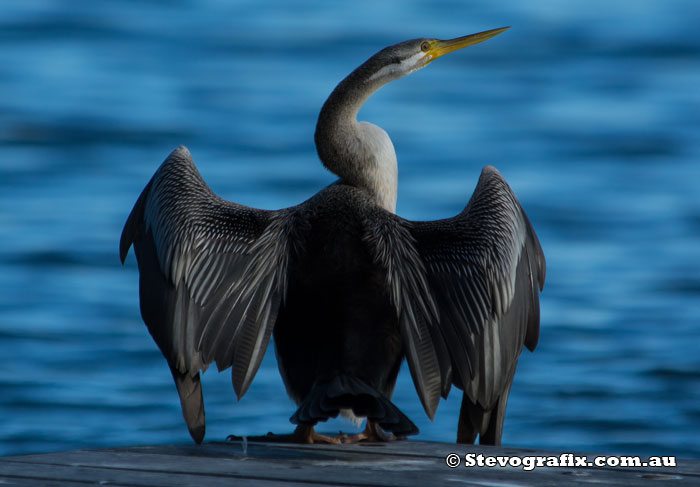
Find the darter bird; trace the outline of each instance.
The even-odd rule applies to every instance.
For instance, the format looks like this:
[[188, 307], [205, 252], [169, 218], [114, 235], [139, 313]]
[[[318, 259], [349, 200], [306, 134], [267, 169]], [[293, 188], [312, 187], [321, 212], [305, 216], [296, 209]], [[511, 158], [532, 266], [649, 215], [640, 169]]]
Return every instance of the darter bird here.
[[[140, 311], [145, 324], [169, 364], [180, 398], [184, 417], [194, 442], [201, 443], [206, 430], [200, 375], [214, 361], [220, 371], [231, 366], [233, 387], [239, 399], [246, 393], [260, 365], [272, 335], [279, 369], [288, 394], [299, 406], [289, 421], [297, 425], [293, 434], [261, 437], [269, 441], [330, 442], [385, 441], [418, 433], [417, 426], [390, 401], [404, 356], [426, 415], [433, 419], [441, 396], [446, 398], [453, 384], [463, 391], [457, 441], [500, 444], [507, 399], [523, 345], [533, 351], [539, 337], [539, 293], [545, 280], [545, 259], [535, 232], [513, 191], [494, 167], [484, 167], [475, 190], [464, 211], [451, 218], [433, 221], [410, 221], [395, 215], [398, 182], [397, 159], [391, 140], [382, 128], [355, 118], [366, 100], [381, 86], [423, 68], [440, 56], [495, 36], [508, 28], [500, 28], [450, 40], [414, 39], [382, 49], [355, 70], [336, 87], [321, 109], [314, 138], [321, 163], [339, 179], [300, 205], [274, 211], [251, 208], [221, 199], [204, 183], [186, 147], [176, 148], [163, 162], [141, 194], [127, 220], [120, 241], [121, 263], [133, 243], [140, 273]], [[313, 426], [339, 414], [367, 421], [365, 430], [357, 435], [332, 437], [316, 433]]]

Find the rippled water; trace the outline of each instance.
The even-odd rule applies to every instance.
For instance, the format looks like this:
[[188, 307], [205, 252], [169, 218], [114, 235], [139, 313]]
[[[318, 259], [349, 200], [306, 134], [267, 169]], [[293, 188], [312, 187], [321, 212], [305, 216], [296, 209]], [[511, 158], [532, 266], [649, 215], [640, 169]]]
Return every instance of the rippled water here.
[[[120, 230], [138, 194], [167, 153], [180, 143], [189, 146], [205, 179], [223, 197], [256, 207], [277, 208], [298, 203], [334, 179], [317, 163], [312, 136], [319, 107], [338, 80], [383, 46], [418, 36], [452, 37], [509, 24], [513, 29], [485, 43], [441, 59], [423, 71], [385, 87], [371, 99], [360, 115], [390, 132], [400, 161], [399, 215], [412, 219], [450, 217], [467, 202], [483, 164], [497, 165], [518, 194], [539, 235], [548, 260], [547, 284], [542, 299], [542, 333], [537, 352], [523, 354], [510, 400], [504, 442], [516, 446], [698, 457], [700, 453], [700, 193], [700, 4], [692, 0], [476, 2], [299, 2], [149, 1], [4, 0], [0, 8], [0, 366], [0, 454], [105, 446], [189, 441], [167, 366], [138, 316], [136, 266], [132, 255], [122, 269], [116, 252]], [[288, 431], [294, 407], [286, 395], [270, 352], [248, 394], [236, 405], [228, 374], [204, 374], [209, 440], [229, 435]], [[460, 396], [442, 403], [434, 424], [425, 417], [406, 370], [402, 372], [394, 401], [421, 427], [421, 439], [454, 441]], [[349, 428], [339, 421], [328, 429]]]

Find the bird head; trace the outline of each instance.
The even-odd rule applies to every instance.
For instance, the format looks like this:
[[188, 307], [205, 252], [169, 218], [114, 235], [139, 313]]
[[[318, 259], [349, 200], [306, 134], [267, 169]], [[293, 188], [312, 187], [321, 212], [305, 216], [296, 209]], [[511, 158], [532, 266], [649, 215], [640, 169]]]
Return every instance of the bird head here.
[[369, 59], [367, 64], [375, 68], [374, 73], [369, 77], [369, 81], [376, 81], [387, 82], [407, 75], [426, 66], [439, 57], [462, 48], [482, 42], [503, 32], [511, 27], [503, 27], [448, 40], [422, 38], [405, 41], [383, 49]]

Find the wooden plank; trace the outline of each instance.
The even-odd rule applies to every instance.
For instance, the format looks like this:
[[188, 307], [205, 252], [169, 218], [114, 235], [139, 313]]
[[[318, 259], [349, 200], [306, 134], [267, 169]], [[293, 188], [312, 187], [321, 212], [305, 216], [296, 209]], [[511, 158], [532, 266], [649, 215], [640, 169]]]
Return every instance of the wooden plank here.
[[590, 485], [594, 483], [606, 485], [700, 485], [700, 460], [678, 460], [677, 467], [659, 468], [606, 468], [540, 467], [527, 472], [519, 467], [447, 467], [445, 457], [450, 453], [459, 453], [464, 461], [464, 453], [520, 457], [537, 455], [560, 456], [562, 452], [554, 452], [409, 441], [385, 444], [330, 445], [301, 445], [233, 442], [196, 445], [133, 447], [62, 452], [40, 455], [30, 455], [0, 458], [0, 482], [19, 485], [45, 485], [70, 486], [94, 483], [135, 486], [226, 485], [274, 486], [327, 485], [375, 487], [409, 485], [455, 485], [504, 487], [521, 486]]
[[[219, 474], [187, 473], [179, 471], [165, 471], [157, 468], [145, 469], [134, 467], [111, 468], [76, 465], [71, 466], [51, 464], [16, 462], [2, 462], [0, 468], [0, 485], [11, 484], [44, 486], [52, 482], [58, 486], [82, 486], [89, 485], [130, 486], [175, 487], [207, 486], [216, 487], [222, 486], [231, 487], [232, 484], [259, 487], [267, 486], [276, 487], [300, 487], [307, 484], [292, 481], [279, 481], [263, 479], [255, 479], [224, 473]], [[326, 486], [335, 485], [326, 482]]]

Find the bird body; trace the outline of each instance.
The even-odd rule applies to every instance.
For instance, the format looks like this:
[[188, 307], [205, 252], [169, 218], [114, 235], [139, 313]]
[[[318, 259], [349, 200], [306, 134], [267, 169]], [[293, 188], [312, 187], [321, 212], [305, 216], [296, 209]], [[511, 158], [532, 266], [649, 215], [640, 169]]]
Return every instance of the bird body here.
[[[404, 356], [396, 311], [391, 304], [384, 271], [377, 264], [362, 236], [367, 235], [366, 209], [377, 206], [366, 192], [345, 184], [336, 184], [322, 191], [299, 209], [302, 229], [298, 242], [301, 251], [290, 258], [286, 299], [280, 310], [273, 333], [279, 368], [290, 397], [301, 405], [315, 386], [328, 387], [337, 376], [352, 377], [388, 398], [392, 396], [399, 368]], [[350, 414], [354, 405], [351, 397], [345, 404], [342, 400], [329, 412], [312, 412], [312, 403], [299, 411], [306, 423], [323, 420], [345, 410]], [[386, 427], [390, 430], [407, 434], [416, 427], [406, 418], [403, 424]], [[358, 408], [354, 416], [367, 416]]]
[[531, 225], [510, 187], [494, 167], [485, 167], [469, 204], [459, 215], [442, 221], [412, 222], [395, 215], [398, 175], [396, 155], [389, 135], [378, 126], [355, 119], [361, 106], [380, 86], [423, 67], [441, 55], [496, 35], [505, 28], [447, 41], [416, 39], [382, 49], [342, 81], [329, 97], [319, 115], [315, 138], [320, 161], [340, 179], [298, 206], [273, 211], [252, 209], [217, 197], [200, 176], [186, 148], [178, 148], [164, 161], [140, 196], [125, 225], [120, 244], [121, 262], [133, 243], [139, 267], [141, 313], [149, 331], [167, 359], [179, 393], [184, 416], [194, 441], [201, 442], [205, 432], [204, 410], [199, 373], [215, 361], [220, 371], [231, 366], [233, 386], [239, 398], [248, 390], [272, 335], [279, 367], [288, 394], [299, 406], [291, 420], [303, 434], [299, 441], [339, 441], [313, 433], [314, 424], [340, 414], [367, 419], [366, 437], [383, 440], [418, 433], [416, 426], [390, 401], [401, 363], [406, 358], [421, 404], [432, 419], [441, 396], [446, 397], [453, 384], [464, 391], [457, 441], [500, 442], [506, 402], [521, 349], [535, 347], [539, 333], [539, 297], [545, 274], [544, 256]]

